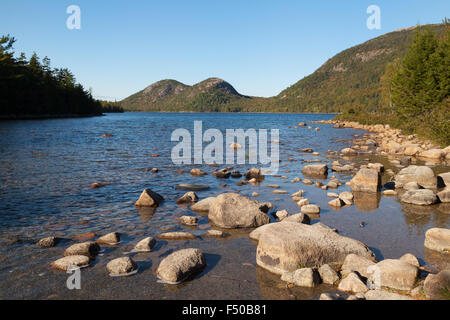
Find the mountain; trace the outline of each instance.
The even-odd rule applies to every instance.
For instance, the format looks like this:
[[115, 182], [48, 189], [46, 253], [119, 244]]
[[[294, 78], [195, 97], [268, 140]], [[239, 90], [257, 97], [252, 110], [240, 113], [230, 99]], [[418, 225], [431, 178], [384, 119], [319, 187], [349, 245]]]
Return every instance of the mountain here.
[[121, 101], [121, 106], [127, 110], [138, 111], [230, 111], [239, 111], [229, 107], [234, 104], [238, 105], [240, 101], [248, 100], [252, 98], [241, 95], [237, 92], [234, 87], [224, 80], [217, 78], [210, 78], [192, 86], [186, 85], [175, 80], [162, 80], [157, 82]]
[[[380, 105], [382, 88], [382, 78], [389, 63], [405, 55], [415, 33], [417, 29], [426, 27], [420, 26], [394, 31], [343, 51], [330, 59], [312, 74], [300, 80], [274, 97], [266, 98], [245, 96], [238, 93], [229, 83], [217, 78], [210, 78], [191, 87], [174, 80], [162, 80], [123, 100], [121, 104], [124, 109], [134, 111], [165, 111], [254, 112], [324, 112], [335, 113], [354, 111], [374, 112]], [[443, 25], [427, 25], [434, 31], [439, 32], [443, 31]]]

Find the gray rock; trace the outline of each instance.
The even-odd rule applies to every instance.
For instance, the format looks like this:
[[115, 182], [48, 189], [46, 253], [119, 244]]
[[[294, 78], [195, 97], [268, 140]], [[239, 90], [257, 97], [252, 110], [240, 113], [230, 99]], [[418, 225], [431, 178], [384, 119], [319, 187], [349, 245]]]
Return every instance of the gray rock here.
[[287, 272], [282, 274], [281, 280], [295, 285], [301, 287], [309, 287], [311, 288], [317, 286], [320, 282], [319, 278], [316, 271], [311, 268], [303, 268], [295, 270], [294, 272]]
[[168, 283], [179, 283], [190, 278], [203, 270], [206, 265], [206, 260], [204, 254], [198, 249], [189, 248], [177, 251], [174, 252], [162, 260], [156, 272], [159, 278]]
[[350, 185], [353, 192], [368, 192], [375, 193], [379, 191], [381, 187], [381, 178], [379, 173], [377, 170], [373, 169], [361, 168], [358, 172], [352, 180], [351, 179]]
[[429, 249], [440, 252], [450, 253], [450, 229], [438, 228], [433, 228], [426, 231], [425, 238], [424, 246]]
[[160, 195], [158, 193], [154, 192], [150, 189], [145, 189], [140, 196], [138, 200], [137, 200], [135, 204], [136, 206], [145, 207], [155, 207], [159, 206], [162, 201], [164, 201], [164, 198]]
[[65, 256], [81, 255], [86, 256], [90, 258], [95, 258], [95, 257], [98, 253], [100, 251], [100, 247], [97, 243], [92, 241], [88, 241], [88, 242], [79, 243], [72, 245], [65, 250], [64, 255]]
[[58, 242], [59, 239], [55, 237], [51, 236], [39, 240], [37, 243], [38, 246], [46, 248], [54, 247]]
[[435, 275], [429, 274], [426, 279], [425, 278], [424, 287], [425, 293], [427, 297], [434, 300], [450, 300], [450, 270], [444, 270]]
[[379, 276], [381, 287], [387, 287], [396, 290], [408, 291], [412, 289], [417, 279], [418, 273], [418, 268], [406, 262], [400, 260], [390, 259], [386, 259], [380, 262], [375, 265], [376, 271], [368, 278], [372, 283], [377, 284], [377, 277]]
[[365, 296], [366, 300], [413, 300], [411, 297], [381, 290], [371, 290], [367, 292], [366, 291]]
[[152, 237], [147, 237], [136, 244], [135, 249], [138, 251], [146, 252], [150, 252], [152, 250], [156, 243], [156, 239], [155, 239]]
[[417, 205], [429, 205], [434, 204], [438, 202], [438, 199], [436, 195], [432, 190], [426, 189], [421, 189], [417, 190], [413, 190], [405, 192], [400, 198], [400, 201], [406, 203]]
[[328, 229], [316, 227], [298, 223], [281, 222], [279, 223], [272, 223], [257, 231], [255, 230], [251, 236], [259, 239], [256, 257], [258, 265], [267, 270], [277, 274], [295, 271], [299, 265], [309, 267], [316, 267], [326, 264], [334, 265], [337, 264], [342, 264], [346, 256], [351, 253], [359, 254], [370, 259], [375, 259], [374, 253], [362, 243], [356, 240], [342, 236]]
[[339, 276], [336, 271], [327, 264], [323, 264], [318, 270], [319, 273], [323, 283], [333, 285], [340, 279]]
[[126, 275], [136, 270], [137, 270], [137, 264], [129, 257], [122, 257], [110, 261], [106, 266], [107, 271], [108, 270], [109, 274], [113, 276]]
[[351, 272], [356, 272], [360, 275], [366, 278], [367, 278], [373, 273], [369, 270], [369, 267], [374, 266], [375, 262], [371, 259], [354, 254], [351, 254], [347, 255], [341, 268], [342, 270], [342, 274], [348, 274]]
[[421, 186], [425, 188], [429, 188], [434, 189], [437, 187], [437, 179], [434, 174], [432, 169], [428, 167], [424, 166], [419, 166], [411, 165], [406, 168], [402, 169], [395, 177], [395, 181], [404, 185], [409, 182], [417, 182]]
[[369, 290], [365, 284], [363, 283], [356, 273], [352, 272], [345, 277], [345, 278], [341, 280], [338, 286], [338, 290], [346, 292], [359, 293], [364, 293], [368, 291]]
[[193, 192], [191, 191], [186, 193], [175, 202], [178, 204], [194, 203], [198, 201], [198, 196]]
[[215, 197], [208, 197], [192, 205], [190, 208], [195, 211], [200, 212], [208, 212], [211, 205], [216, 199]]
[[224, 228], [243, 228], [258, 227], [270, 222], [269, 216], [263, 212], [268, 210], [267, 205], [258, 202], [252, 199], [249, 199], [235, 193], [220, 194], [210, 206], [208, 217], [210, 222], [215, 225]]
[[112, 232], [112, 233], [107, 234], [97, 239], [98, 244], [99, 243], [110, 244], [116, 244], [120, 242], [120, 234], [116, 232]]
[[71, 255], [57, 260], [52, 263], [51, 262], [51, 266], [57, 269], [65, 271], [72, 267], [77, 267], [81, 268], [85, 267], [89, 265], [89, 257], [88, 257], [84, 255]]

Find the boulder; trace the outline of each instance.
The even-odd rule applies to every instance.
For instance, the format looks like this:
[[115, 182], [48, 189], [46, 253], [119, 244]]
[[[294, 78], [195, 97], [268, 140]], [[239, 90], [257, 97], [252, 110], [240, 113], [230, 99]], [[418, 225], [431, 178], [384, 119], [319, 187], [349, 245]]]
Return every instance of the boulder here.
[[346, 204], [345, 203], [344, 201], [338, 198], [333, 200], [332, 200], [328, 202], [328, 205], [332, 207], [339, 208]]
[[59, 240], [58, 238], [51, 236], [39, 240], [36, 244], [41, 247], [46, 248], [54, 247], [58, 242]]
[[421, 186], [425, 188], [429, 188], [434, 189], [437, 187], [437, 179], [434, 174], [432, 169], [426, 166], [419, 166], [411, 165], [406, 168], [402, 169], [395, 177], [395, 182], [397, 187], [397, 183], [404, 185], [409, 182], [417, 182]]
[[136, 202], [135, 204], [136, 206], [145, 207], [156, 207], [160, 205], [160, 204], [164, 199], [163, 197], [150, 189], [145, 189], [142, 193], [139, 198]]
[[191, 191], [186, 193], [175, 202], [178, 204], [194, 203], [198, 201], [198, 197], [195, 193]]
[[246, 179], [249, 180], [254, 178], [254, 179], [258, 180], [262, 180], [264, 179], [264, 175], [261, 173], [261, 169], [257, 168], [251, 168], [245, 175]]
[[341, 280], [338, 286], [338, 290], [346, 292], [359, 293], [364, 293], [368, 291], [369, 290], [367, 287], [361, 280], [356, 273], [352, 272], [351, 273], [347, 275], [348, 276]]
[[309, 200], [306, 198], [302, 198], [298, 200], [297, 203], [297, 204], [300, 208], [304, 206], [309, 205]]
[[346, 200], [352, 201], [354, 197], [354, 196], [351, 192], [345, 191], [347, 192], [343, 192], [339, 194], [339, 198], [345, 201]]
[[61, 270], [66, 271], [70, 268], [75, 267], [84, 268], [82, 267], [87, 267], [89, 264], [89, 257], [88, 257], [84, 255], [71, 255], [57, 260], [52, 263], [51, 262], [51, 266], [57, 269]]
[[156, 272], [158, 277], [165, 282], [173, 284], [179, 283], [188, 279], [196, 275], [197, 273], [202, 271], [206, 265], [206, 260], [204, 254], [198, 249], [190, 248], [177, 251], [174, 252], [162, 260]]
[[127, 275], [137, 270], [137, 264], [129, 257], [121, 257], [110, 261], [106, 266], [106, 268], [111, 276], [114, 276]]
[[281, 280], [295, 285], [301, 287], [309, 287], [311, 288], [316, 286], [320, 283], [320, 279], [316, 271], [311, 268], [303, 268], [295, 270], [294, 272], [287, 272], [282, 274]]
[[336, 271], [327, 264], [323, 264], [318, 270], [319, 273], [323, 283], [333, 285], [340, 279], [339, 276]]
[[417, 144], [410, 144], [405, 146], [405, 149], [403, 153], [407, 156], [414, 156], [421, 153], [424, 150]]
[[369, 281], [377, 285], [379, 279], [381, 287], [387, 287], [391, 289], [404, 291], [408, 291], [412, 289], [417, 279], [418, 273], [418, 269], [417, 267], [406, 262], [400, 260], [390, 259], [385, 259], [375, 265], [374, 270], [375, 270], [369, 278]]
[[447, 203], [449, 203], [450, 201], [450, 189], [446, 189], [437, 193], [437, 197], [439, 198], [440, 202]]
[[302, 168], [302, 172], [304, 175], [313, 176], [326, 176], [328, 171], [328, 168], [326, 164], [318, 164], [316, 165], [309, 165], [305, 166]]
[[424, 246], [429, 249], [440, 252], [450, 253], [450, 229], [438, 228], [433, 228], [428, 230], [425, 234], [425, 239]]
[[421, 189], [417, 190], [411, 190], [406, 192], [400, 197], [400, 201], [406, 203], [417, 205], [429, 205], [434, 204], [438, 202], [438, 199], [436, 195], [432, 190], [426, 189]]
[[403, 189], [409, 191], [413, 190], [417, 190], [421, 189], [420, 185], [417, 182], [413, 181], [411, 182], [407, 182], [409, 183], [404, 184]]
[[447, 173], [442, 173], [438, 175], [438, 180], [440, 181], [441, 187], [450, 187], [450, 172], [445, 172]]
[[256, 229], [259, 233], [251, 235], [259, 238], [256, 257], [257, 264], [263, 268], [277, 274], [281, 274], [295, 271], [299, 265], [309, 267], [316, 267], [326, 264], [342, 264], [345, 258], [348, 254], [353, 253], [366, 257], [369, 259], [375, 259], [374, 253], [362, 243], [356, 240], [342, 236], [335, 232], [329, 229], [316, 227], [298, 223], [281, 222], [267, 225], [261, 230]]
[[431, 150], [427, 150], [420, 153], [419, 156], [423, 158], [434, 159], [438, 160], [439, 159], [443, 158], [447, 155], [446, 154], [443, 149], [429, 149]]
[[100, 247], [96, 242], [90, 241], [86, 242], [74, 244], [67, 248], [64, 253], [64, 256], [68, 256], [81, 255], [86, 256], [90, 258], [95, 258], [95, 257], [98, 253], [100, 251]]
[[111, 244], [116, 244], [120, 242], [120, 234], [116, 232], [113, 232], [102, 236], [96, 240], [98, 243]]
[[152, 237], [147, 237], [136, 244], [135, 249], [136, 251], [145, 252], [149, 252], [152, 250], [156, 243], [156, 240]]
[[400, 258], [400, 260], [408, 263], [417, 267], [420, 267], [420, 264], [417, 258], [413, 254], [407, 253]]
[[384, 165], [380, 163], [369, 163], [368, 166], [369, 169], [374, 169], [381, 173], [384, 172]]
[[301, 208], [301, 213], [308, 214], [319, 214], [320, 212], [320, 207], [316, 205], [312, 204], [306, 204], [308, 205], [303, 205]]
[[450, 270], [444, 270], [436, 274], [429, 274], [425, 280], [424, 285], [424, 290], [427, 298], [435, 300], [450, 300]]
[[288, 216], [284, 220], [283, 218], [283, 222], [294, 222], [299, 223], [310, 224], [310, 219], [308, 215], [303, 213], [299, 213]]
[[379, 173], [377, 170], [373, 169], [361, 168], [355, 176], [351, 181], [350, 184], [352, 192], [367, 192], [374, 193], [378, 192], [381, 186], [381, 178]]
[[289, 215], [289, 214], [287, 210], [280, 210], [282, 211], [277, 211], [275, 214], [275, 215], [279, 221], [281, 221], [290, 216]]
[[357, 254], [350, 254], [348, 255], [347, 255], [341, 268], [342, 272], [342, 274], [347, 274], [351, 272], [356, 272], [361, 276], [367, 278], [369, 278], [372, 273], [372, 271], [368, 268], [375, 265], [375, 262], [371, 259], [361, 256], [355, 255]]
[[200, 212], [208, 212], [211, 205], [216, 199], [216, 197], [208, 197], [192, 205], [190, 208], [192, 210]]
[[226, 193], [217, 196], [215, 201], [210, 206], [208, 217], [211, 223], [222, 228], [248, 228], [261, 226], [270, 222], [270, 217], [264, 212], [267, 212], [267, 205], [258, 202], [252, 199], [246, 198], [236, 193]]

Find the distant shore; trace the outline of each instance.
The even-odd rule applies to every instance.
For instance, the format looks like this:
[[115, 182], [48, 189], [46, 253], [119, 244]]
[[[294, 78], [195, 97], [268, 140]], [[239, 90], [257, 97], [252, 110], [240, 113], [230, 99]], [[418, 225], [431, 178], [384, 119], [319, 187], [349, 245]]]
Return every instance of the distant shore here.
[[29, 115], [0, 115], [0, 121], [21, 120], [36, 120], [55, 119], [76, 118], [82, 118], [91, 117], [102, 116], [105, 114], [89, 114], [85, 115], [75, 114], [49, 114], [35, 115], [31, 115], [27, 114]]

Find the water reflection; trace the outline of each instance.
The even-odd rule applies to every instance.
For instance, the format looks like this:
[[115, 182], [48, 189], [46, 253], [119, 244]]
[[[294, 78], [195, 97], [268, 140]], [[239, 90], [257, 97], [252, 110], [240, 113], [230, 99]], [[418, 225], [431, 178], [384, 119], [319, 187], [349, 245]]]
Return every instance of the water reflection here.
[[358, 210], [367, 212], [374, 211], [379, 207], [381, 197], [381, 193], [377, 192], [378, 193], [358, 192], [354, 192], [354, 200], [353, 200], [355, 205]]

